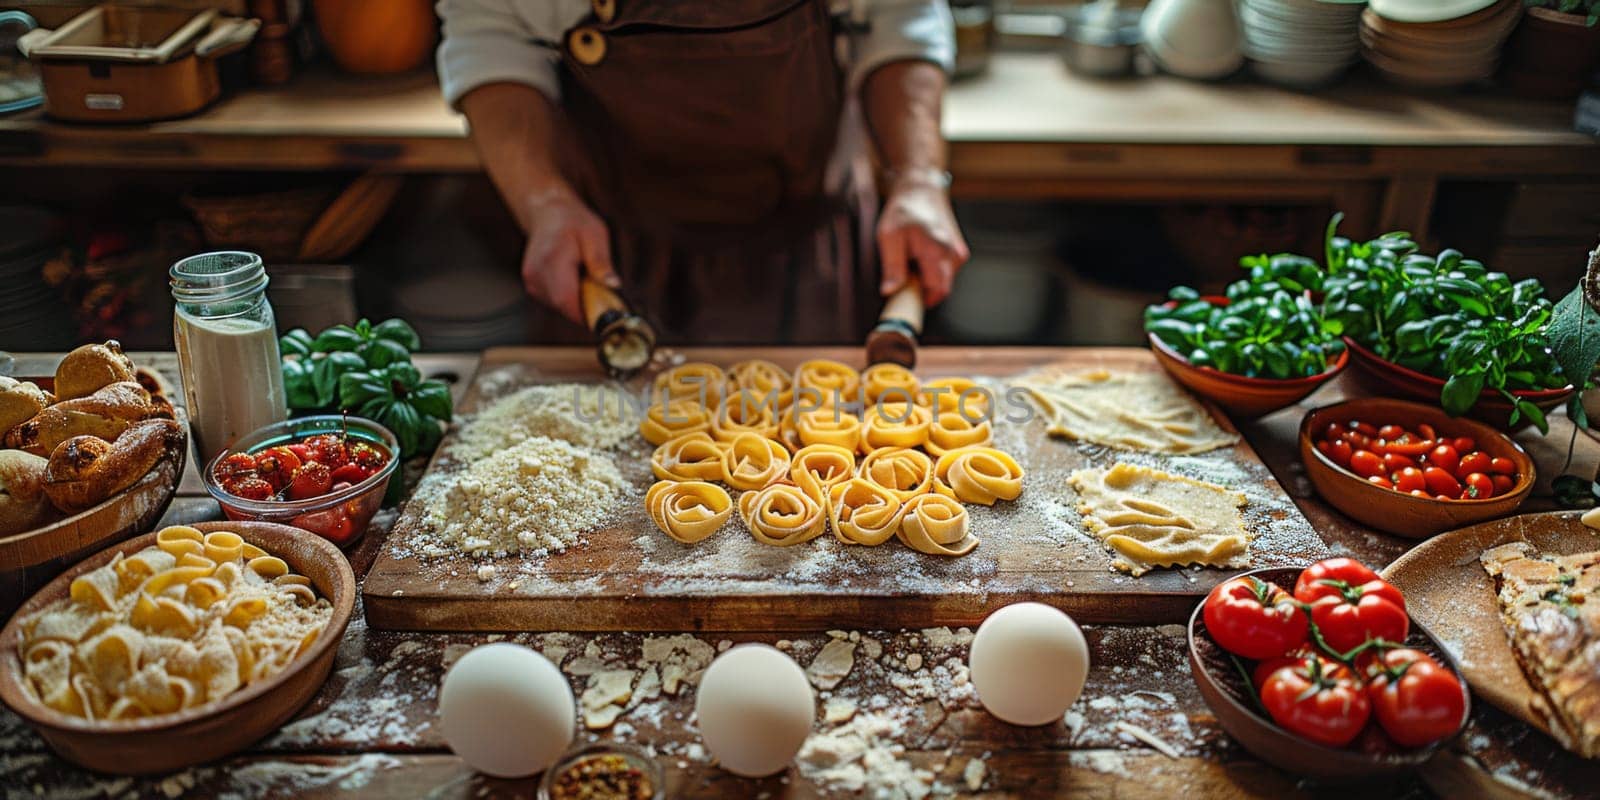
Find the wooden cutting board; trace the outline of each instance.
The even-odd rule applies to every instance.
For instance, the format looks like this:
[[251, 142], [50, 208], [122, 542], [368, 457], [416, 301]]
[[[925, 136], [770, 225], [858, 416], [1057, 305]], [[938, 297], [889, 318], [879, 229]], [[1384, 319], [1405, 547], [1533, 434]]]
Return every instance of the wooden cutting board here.
[[[972, 530], [982, 543], [964, 558], [948, 559], [916, 553], [893, 540], [876, 548], [843, 545], [829, 534], [794, 548], [769, 547], [754, 541], [737, 517], [723, 530], [697, 545], [681, 545], [658, 531], [645, 515], [641, 497], [651, 481], [648, 444], [639, 438], [609, 454], [632, 486], [606, 525], [566, 551], [543, 557], [425, 559], [410, 547], [421, 524], [416, 502], [403, 510], [363, 587], [367, 620], [375, 628], [414, 630], [804, 630], [972, 625], [1000, 606], [1027, 600], [1049, 603], [1088, 623], [1180, 623], [1204, 594], [1234, 570], [1196, 569], [1156, 570], [1137, 578], [1111, 570], [1109, 552], [1083, 530], [1067, 478], [1075, 469], [1131, 461], [1230, 486], [1245, 492], [1254, 567], [1301, 565], [1327, 554], [1327, 548], [1247, 443], [1195, 456], [1162, 457], [1050, 438], [1042, 420], [996, 425], [996, 445], [1015, 455], [1027, 471], [1022, 498], [990, 508], [970, 507]], [[1083, 369], [1160, 370], [1147, 350], [1130, 348], [923, 348], [917, 372], [922, 379], [953, 375], [1009, 377], [1052, 363]], [[581, 348], [511, 348], [488, 350], [459, 413], [470, 414], [517, 388], [535, 383], [603, 381], [592, 350]], [[860, 348], [696, 348], [679, 351], [687, 358], [727, 365], [744, 358], [767, 358], [789, 369], [807, 358], [832, 358], [860, 366]], [[448, 457], [436, 456], [430, 471], [462, 469]], [[1232, 431], [1229, 421], [1213, 409], [1219, 424]], [[491, 577], [479, 579], [483, 565], [493, 566]]]

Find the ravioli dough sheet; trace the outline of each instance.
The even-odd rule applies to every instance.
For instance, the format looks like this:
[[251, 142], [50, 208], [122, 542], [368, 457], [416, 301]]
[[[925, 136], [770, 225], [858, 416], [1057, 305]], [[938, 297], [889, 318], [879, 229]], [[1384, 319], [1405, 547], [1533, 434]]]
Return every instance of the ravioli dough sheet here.
[[1221, 567], [1247, 567], [1249, 536], [1240, 510], [1247, 504], [1245, 494], [1220, 486], [1135, 465], [1119, 463], [1107, 470], [1094, 468], [1075, 471], [1068, 480], [1080, 497], [1079, 510], [1083, 513], [1085, 526], [1118, 554], [1112, 565], [1137, 576], [1154, 567], [1198, 565]]
[[1156, 372], [1125, 372], [1102, 370], [1078, 371], [1049, 370], [1022, 377], [1015, 385], [1026, 390], [1044, 413], [1050, 434], [1123, 449], [1168, 454], [1193, 454], [1236, 444], [1238, 437], [1220, 428], [1206, 411], [1164, 375]]

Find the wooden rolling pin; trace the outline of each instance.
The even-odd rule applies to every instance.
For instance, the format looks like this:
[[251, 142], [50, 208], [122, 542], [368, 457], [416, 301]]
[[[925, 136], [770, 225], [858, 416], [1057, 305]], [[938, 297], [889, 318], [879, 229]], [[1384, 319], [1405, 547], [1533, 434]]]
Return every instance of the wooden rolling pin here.
[[616, 292], [591, 278], [583, 277], [580, 286], [580, 298], [585, 321], [595, 334], [598, 359], [607, 372], [618, 379], [626, 379], [636, 373], [649, 363], [656, 344], [656, 337], [652, 326], [641, 316], [634, 312]]
[[909, 277], [904, 285], [886, 300], [878, 323], [868, 335], [865, 346], [868, 364], [897, 363], [909, 369], [915, 367], [917, 339], [922, 330], [925, 310], [920, 282], [916, 277]]

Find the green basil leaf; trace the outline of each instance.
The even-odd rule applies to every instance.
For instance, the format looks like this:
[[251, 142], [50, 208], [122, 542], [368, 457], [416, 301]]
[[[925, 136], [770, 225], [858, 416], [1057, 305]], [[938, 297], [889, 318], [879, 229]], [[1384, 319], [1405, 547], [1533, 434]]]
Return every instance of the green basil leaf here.
[[391, 400], [393, 396], [387, 381], [371, 372], [349, 372], [339, 378], [338, 396], [340, 408], [355, 410], [360, 409], [373, 400]]
[[332, 352], [317, 360], [313, 368], [312, 379], [319, 407], [333, 404], [338, 396], [340, 377], [346, 373], [365, 369], [365, 364], [361, 357], [351, 352]]
[[379, 414], [377, 421], [389, 429], [396, 437], [400, 444], [402, 455], [408, 457], [418, 452], [419, 431], [421, 424], [421, 418], [417, 411], [408, 402], [397, 401], [387, 405]]
[[447, 421], [453, 416], [453, 405], [449, 386], [441, 381], [435, 380], [425, 380], [407, 395], [409, 401], [421, 414]]
[[410, 353], [402, 344], [386, 339], [373, 339], [366, 344], [363, 353], [365, 365], [370, 368], [380, 368], [396, 362], [409, 361]]
[[414, 389], [422, 380], [422, 376], [415, 366], [408, 361], [393, 363], [383, 368], [383, 372], [387, 379], [397, 384], [400, 388], [408, 391]]
[[373, 327], [372, 332], [375, 338], [394, 342], [402, 346], [409, 352], [415, 352], [421, 349], [420, 338], [414, 329], [402, 319], [394, 318], [380, 323]]
[[1515, 409], [1524, 417], [1532, 422], [1542, 435], [1549, 433], [1549, 425], [1543, 410], [1529, 401], [1518, 398]]
[[1451, 416], [1462, 416], [1476, 403], [1483, 388], [1485, 377], [1482, 372], [1455, 373], [1446, 382], [1441, 392], [1441, 406]]
[[338, 325], [328, 329], [317, 335], [311, 344], [311, 349], [316, 352], [328, 353], [335, 352], [349, 352], [357, 350], [365, 340], [362, 336], [349, 326]]
[[312, 353], [312, 338], [307, 331], [301, 328], [297, 328], [289, 331], [279, 338], [280, 355], [292, 355], [306, 357]]
[[1556, 304], [1548, 329], [1548, 338], [1553, 355], [1568, 383], [1580, 389], [1586, 385], [1600, 360], [1600, 314], [1586, 302], [1580, 285]]

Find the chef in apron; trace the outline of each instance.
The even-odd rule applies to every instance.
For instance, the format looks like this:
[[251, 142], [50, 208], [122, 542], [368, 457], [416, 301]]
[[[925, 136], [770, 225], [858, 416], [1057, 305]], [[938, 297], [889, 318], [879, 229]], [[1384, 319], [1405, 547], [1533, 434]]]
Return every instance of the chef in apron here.
[[[521, 274], [530, 295], [581, 325], [578, 286], [582, 274], [620, 288], [655, 321], [664, 340], [725, 343], [842, 341], [859, 337], [885, 295], [917, 275], [929, 306], [943, 300], [968, 252], [950, 207], [939, 109], [954, 48], [948, 7], [928, 0], [439, 0], [445, 35], [438, 56], [445, 98], [468, 116], [474, 142], [491, 178], [528, 237]], [[864, 154], [871, 146], [881, 173], [876, 183]], [[885, 187], [881, 214], [874, 184]]]

